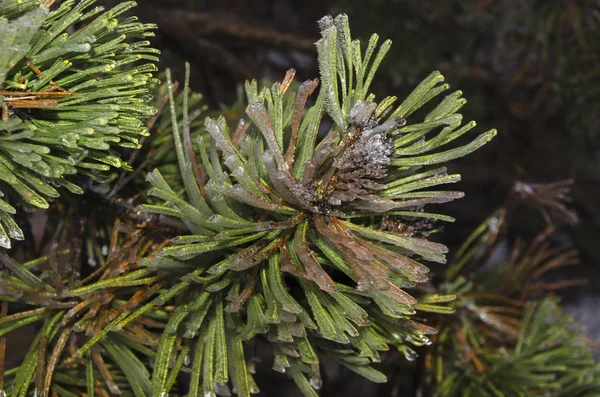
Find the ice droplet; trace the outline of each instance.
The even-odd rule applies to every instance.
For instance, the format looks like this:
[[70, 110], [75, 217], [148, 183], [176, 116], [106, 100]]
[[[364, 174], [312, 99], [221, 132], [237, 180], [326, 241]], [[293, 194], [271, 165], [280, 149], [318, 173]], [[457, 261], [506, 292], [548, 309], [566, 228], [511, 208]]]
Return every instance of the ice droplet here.
[[[219, 383], [215, 382], [214, 385], [214, 391], [218, 396], [227, 397], [231, 397], [231, 393], [230, 389], [227, 384], [228, 383]], [[237, 392], [233, 392], [236, 393], [237, 395]]]
[[414, 335], [414, 340], [418, 345], [422, 344], [428, 346], [432, 344], [432, 342], [429, 338], [424, 335], [416, 335], [415, 337]]
[[415, 361], [418, 356], [418, 355], [414, 350], [407, 346], [402, 346], [401, 350], [405, 357], [408, 361]]
[[186, 330], [183, 336], [185, 338], [194, 338], [196, 333], [194, 332], [196, 331], [191, 330], [187, 329], [189, 330]]
[[114, 394], [120, 395], [121, 393], [121, 392], [117, 384], [111, 381], [106, 381], [106, 383], [111, 393]]
[[9, 249], [11, 248], [11, 244], [9, 239], [7, 237], [3, 236], [1, 237], [0, 238], [0, 247], [3, 247]]
[[322, 380], [316, 377], [311, 377], [309, 380], [310, 385], [316, 390], [320, 390], [322, 386]]

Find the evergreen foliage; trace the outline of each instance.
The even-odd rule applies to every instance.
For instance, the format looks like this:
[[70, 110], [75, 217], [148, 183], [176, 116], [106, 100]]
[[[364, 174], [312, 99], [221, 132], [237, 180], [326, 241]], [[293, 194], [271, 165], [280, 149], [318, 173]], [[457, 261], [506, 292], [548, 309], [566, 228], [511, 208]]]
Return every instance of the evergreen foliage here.
[[148, 134], [143, 121], [156, 111], [147, 102], [149, 93], [148, 84], [152, 79], [158, 51], [152, 48], [146, 38], [153, 35], [154, 25], [139, 23], [135, 17], [125, 18], [121, 14], [135, 6], [135, 2], [124, 2], [109, 11], [104, 11], [103, 7], [92, 7], [95, 1], [65, 1], [53, 11], [36, 0], [3, 0], [0, 4], [0, 44], [4, 50], [0, 53], [0, 101], [3, 105], [3, 119], [0, 123], [0, 195], [9, 194], [9, 201], [0, 201], [0, 247], [11, 248], [10, 238], [23, 239], [23, 233], [12, 217], [16, 211], [14, 203], [19, 202], [26, 208], [48, 208], [48, 201], [59, 197], [59, 188], [63, 187], [73, 193], [82, 194], [83, 188], [72, 181], [74, 174], [85, 175], [98, 182], [110, 180], [112, 168], [129, 168], [120, 155], [120, 148], [139, 148], [139, 138]]
[[[458, 298], [450, 305], [457, 310], [454, 315], [440, 318], [439, 332], [426, 360], [431, 363], [429, 374], [431, 383], [436, 384], [434, 396], [579, 396], [591, 397], [600, 394], [600, 369], [580, 330], [558, 304], [557, 299], [547, 296], [548, 291], [581, 284], [583, 280], [571, 279], [548, 281], [547, 274], [578, 263], [578, 252], [563, 243], [552, 242], [562, 222], [572, 222], [575, 214], [566, 209], [563, 201], [567, 199], [569, 181], [550, 184], [534, 185], [517, 181], [506, 203], [474, 230], [450, 263], [439, 289], [442, 293], [455, 294]], [[534, 204], [550, 225], [529, 244], [516, 241], [507, 260], [500, 263], [489, 262], [492, 254], [504, 242], [518, 209], [525, 204]], [[494, 265], [485, 272], [481, 268], [482, 263]], [[544, 192], [544, 202], [540, 202], [539, 192]]]
[[[203, 170], [196, 162], [189, 133], [186, 113], [179, 122], [171, 97], [176, 150], [187, 198], [174, 191], [157, 170], [147, 176], [153, 187], [148, 194], [164, 200], [167, 206], [143, 205], [145, 211], [182, 219], [192, 234], [179, 236], [144, 263], [160, 275], [182, 277], [178, 285], [182, 310], [171, 318], [187, 337], [199, 335], [215, 373], [204, 380], [202, 392], [210, 394], [230, 380], [226, 367], [229, 359], [232, 385], [239, 391], [248, 376], [244, 362], [227, 350], [264, 333], [273, 346], [276, 370], [289, 373], [303, 392], [310, 396], [321, 382], [315, 350], [325, 350], [344, 365], [376, 382], [386, 378], [366, 364], [379, 361], [379, 351], [394, 346], [412, 360], [416, 355], [411, 346], [429, 343], [425, 336], [431, 330], [408, 319], [416, 310], [449, 311], [429, 303], [425, 296], [422, 304], [403, 290], [428, 280], [428, 269], [412, 257], [444, 262], [445, 246], [422, 238], [429, 230], [416, 228], [405, 236], [395, 233], [399, 224], [409, 224], [416, 219], [449, 219], [445, 216], [418, 211], [426, 204], [446, 202], [461, 197], [461, 193], [422, 189], [459, 180], [459, 175], [447, 175], [443, 168], [417, 173], [418, 168], [442, 163], [475, 150], [496, 135], [493, 130], [462, 146], [439, 149], [474, 128], [474, 121], [461, 128], [461, 115], [456, 113], [465, 102], [459, 91], [449, 95], [425, 115], [423, 122], [408, 123], [406, 119], [422, 106], [448, 88], [439, 72], [432, 73], [394, 110], [395, 97], [384, 98], [378, 105], [368, 93], [369, 85], [390, 43], [377, 47], [378, 36], [372, 37], [363, 55], [358, 41], [351, 41], [347, 18], [340, 16], [334, 20], [327, 16], [320, 21], [322, 38], [317, 44], [322, 84], [314, 106], [304, 112], [308, 96], [316, 89], [317, 80], [303, 82], [295, 95], [288, 90], [294, 72], [289, 72], [283, 82], [258, 91], [256, 82], [246, 83], [248, 123], [231, 135], [224, 118], [205, 120], [210, 144], [200, 137], [198, 143]], [[317, 136], [323, 116], [328, 116], [333, 124], [319, 143]], [[154, 379], [153, 387], [165, 389], [166, 374]], [[224, 319], [207, 315], [213, 310], [226, 312]], [[163, 336], [172, 346], [176, 341], [170, 336]]]
[[[0, 186], [9, 199], [0, 203], [0, 365], [0, 396], [228, 396], [257, 394], [261, 380], [255, 380], [252, 350], [270, 350], [275, 371], [287, 374], [305, 396], [316, 396], [322, 384], [321, 359], [326, 356], [373, 382], [386, 382], [386, 375], [371, 365], [381, 361], [383, 351], [396, 350], [411, 362], [422, 352], [433, 396], [597, 396], [600, 373], [580, 335], [552, 298], [546, 300], [541, 276], [550, 269], [575, 262], [574, 251], [546, 247], [544, 234], [527, 250], [518, 250], [509, 263], [486, 275], [472, 275], [501, 238], [515, 205], [507, 204], [479, 227], [450, 262], [441, 284], [432, 282], [427, 262], [445, 264], [447, 247], [429, 237], [439, 230], [438, 223], [455, 221], [447, 215], [429, 212], [429, 207], [463, 197], [461, 192], [441, 190], [435, 187], [460, 181], [460, 175], [448, 174], [443, 164], [473, 152], [496, 136], [495, 129], [472, 137], [475, 121], [463, 124], [459, 111], [466, 101], [459, 90], [438, 99], [449, 88], [440, 72], [432, 72], [402, 102], [391, 96], [377, 101], [368, 89], [391, 44], [374, 34], [365, 46], [352, 38], [346, 15], [319, 20], [322, 38], [316, 43], [320, 78], [296, 83], [291, 69], [282, 81], [259, 89], [257, 81], [246, 82], [246, 117], [234, 124], [222, 116], [212, 117], [201, 104], [202, 95], [190, 92], [190, 67], [179, 90], [168, 69], [162, 86], [152, 76], [156, 52], [145, 39], [154, 27], [120, 15], [135, 4], [127, 1], [106, 13], [91, 0], [65, 1], [51, 12], [44, 2], [0, 0], [0, 46], [0, 70], [6, 113], [0, 131]], [[19, 263], [8, 238], [24, 238], [12, 216], [20, 206], [46, 208], [62, 186], [75, 193], [97, 194], [114, 213], [118, 204], [143, 203], [118, 215], [91, 210], [85, 219], [70, 219], [74, 209], [52, 206], [49, 221], [58, 225], [42, 239], [50, 248], [41, 256]], [[547, 219], [575, 217], [564, 205], [564, 184], [529, 186], [516, 185], [514, 198], [540, 207]], [[7, 353], [7, 337], [32, 328], [34, 336], [23, 354]], [[89, 190], [76, 175], [90, 178], [95, 183]]]

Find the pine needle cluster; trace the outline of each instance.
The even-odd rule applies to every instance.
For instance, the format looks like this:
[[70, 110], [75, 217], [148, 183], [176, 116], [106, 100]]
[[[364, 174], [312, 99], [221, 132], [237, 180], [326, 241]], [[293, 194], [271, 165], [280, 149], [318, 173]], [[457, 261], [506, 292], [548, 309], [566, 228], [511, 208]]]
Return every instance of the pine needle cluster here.
[[[439, 288], [440, 292], [456, 294], [457, 298], [451, 305], [456, 311], [453, 316], [440, 317], [436, 326], [439, 330], [434, 343], [427, 356], [429, 382], [435, 386], [433, 396], [553, 396], [590, 397], [600, 394], [600, 370], [582, 330], [562, 308], [553, 292], [562, 288], [582, 285], [587, 281], [570, 277], [553, 278], [548, 275], [579, 263], [578, 253], [558, 237], [565, 224], [576, 221], [576, 215], [565, 207], [571, 180], [547, 184], [515, 183], [507, 202], [476, 228], [458, 251], [449, 265]], [[518, 209], [525, 206], [536, 209], [549, 224], [529, 245], [519, 239], [514, 243], [506, 259], [492, 260], [493, 253], [505, 244], [515, 217], [524, 213]]]
[[44, 2], [34, 0], [18, 1], [8, 0], [0, 2], [0, 86], [0, 99], [3, 107], [0, 125], [0, 196], [9, 195], [9, 201], [0, 199], [0, 247], [11, 248], [11, 239], [21, 240], [25, 236], [12, 216], [17, 212], [14, 203], [23, 208], [49, 208], [49, 202], [59, 197], [60, 187], [79, 195], [85, 191], [72, 179], [76, 175], [86, 176], [97, 182], [105, 182], [111, 179], [110, 169], [129, 167], [120, 157], [120, 148], [139, 148], [139, 138], [148, 134], [144, 120], [156, 111], [148, 104], [149, 84], [155, 71], [158, 51], [152, 48], [147, 38], [153, 36], [154, 25], [139, 23], [135, 17], [126, 18], [121, 15], [136, 5], [134, 1], [124, 2], [107, 12], [101, 7], [92, 7], [95, 1], [65, 1], [52, 12]]

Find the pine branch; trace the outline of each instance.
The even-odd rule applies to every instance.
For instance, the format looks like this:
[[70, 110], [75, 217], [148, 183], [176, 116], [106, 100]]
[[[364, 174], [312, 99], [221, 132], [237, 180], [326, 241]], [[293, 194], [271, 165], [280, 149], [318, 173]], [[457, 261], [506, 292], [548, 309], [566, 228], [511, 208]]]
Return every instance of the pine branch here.
[[456, 310], [455, 317], [439, 317], [440, 335], [434, 338], [435, 345], [427, 354], [429, 383], [435, 385], [434, 396], [511, 396], [516, 395], [539, 396], [591, 396], [598, 393], [597, 382], [600, 371], [581, 332], [558, 306], [558, 302], [546, 296], [557, 289], [581, 284], [586, 281], [568, 278], [553, 282], [548, 282], [547, 273], [579, 263], [577, 251], [562, 243], [555, 243], [558, 225], [548, 226], [527, 246], [520, 239], [507, 251], [506, 258], [493, 261], [492, 256], [506, 240], [517, 208], [533, 203], [541, 214], [559, 214], [565, 223], [571, 223], [575, 215], [562, 204], [569, 200], [568, 189], [564, 183], [530, 184], [518, 182], [510, 193], [506, 203], [475, 229], [455, 255], [445, 275], [445, 282], [438, 288], [441, 294], [454, 295], [457, 299], [449, 305]]
[[[416, 173], [422, 166], [442, 163], [472, 152], [496, 135], [493, 130], [458, 148], [445, 146], [472, 129], [474, 122], [460, 128], [461, 116], [455, 113], [465, 102], [456, 91], [431, 110], [422, 122], [411, 121], [410, 115], [448, 87], [439, 73], [433, 73], [394, 110], [395, 97], [384, 98], [378, 105], [367, 91], [377, 69], [391, 43], [385, 42], [378, 50], [376, 34], [363, 54], [359, 42], [351, 40], [346, 16], [326, 17], [320, 22], [323, 37], [317, 44], [322, 84], [314, 106], [307, 106], [308, 97], [317, 88], [318, 80], [302, 82], [295, 94], [290, 88], [293, 71], [288, 72], [284, 81], [259, 91], [255, 80], [246, 84], [248, 119], [240, 136], [230, 134], [225, 118], [205, 119], [206, 134], [200, 134], [196, 143], [187, 139], [189, 120], [186, 113], [178, 117], [170, 76], [167, 72], [174, 139], [185, 196], [171, 186], [159, 170], [151, 172], [147, 178], [153, 187], [148, 194], [164, 202], [165, 206], [144, 205], [140, 208], [151, 213], [178, 218], [187, 225], [191, 233], [172, 239], [172, 243], [144, 262], [158, 276], [172, 279], [178, 291], [179, 308], [170, 319], [171, 326], [189, 338], [201, 334], [204, 346], [198, 348], [202, 355], [194, 357], [193, 373], [191, 390], [208, 396], [225, 392], [230, 378], [239, 395], [249, 395], [249, 388], [236, 385], [251, 378], [242, 355], [231, 356], [231, 347], [262, 334], [273, 345], [276, 370], [288, 373], [305, 395], [314, 395], [320, 384], [318, 352], [326, 352], [351, 369], [373, 381], [382, 382], [386, 377], [368, 365], [380, 360], [379, 352], [394, 346], [412, 360], [417, 354], [410, 346], [430, 343], [425, 335], [435, 331], [410, 319], [416, 310], [443, 312], [453, 311], [425, 299], [420, 303], [404, 290], [428, 280], [428, 270], [418, 259], [445, 262], [446, 247], [417, 236], [427, 233], [415, 223], [410, 234], [403, 235], [393, 226], [420, 218], [451, 220], [441, 215], [421, 212], [423, 205], [450, 201], [463, 195], [457, 192], [423, 190], [460, 179], [440, 169]], [[166, 378], [169, 360], [165, 358], [154, 367], [153, 388], [156, 394], [168, 393]], [[319, 141], [317, 134], [324, 116], [334, 121], [329, 133]], [[175, 341], [169, 332], [161, 338], [167, 357]], [[196, 167], [194, 149], [199, 150], [201, 168]], [[189, 66], [183, 93], [188, 94]]]
[[[515, 342], [499, 350], [492, 349], [493, 342], [487, 341], [483, 343], [477, 341], [479, 334], [472, 326], [472, 322], [466, 322], [465, 334], [461, 337], [461, 330], [456, 331], [457, 335], [448, 339], [461, 351], [462, 359], [456, 357], [449, 372], [436, 374], [439, 384], [433, 396], [510, 396], [517, 395], [540, 396], [552, 395], [557, 396], [590, 397], [599, 394], [600, 367], [596, 364], [590, 349], [582, 341], [579, 331], [573, 328], [571, 319], [559, 309], [556, 301], [548, 299], [538, 302], [530, 302], [525, 306], [522, 317], [519, 321], [521, 325]], [[447, 328], [441, 336], [448, 336], [455, 332]], [[439, 371], [444, 367], [437, 365]]]
[[156, 111], [147, 101], [158, 51], [150, 47], [147, 38], [153, 35], [154, 25], [139, 23], [135, 17], [122, 17], [123, 13], [135, 6], [135, 2], [125, 2], [104, 13], [103, 7], [92, 8], [94, 0], [62, 2], [61, 6], [52, 11], [38, 1], [22, 1], [8, 0], [0, 4], [0, 34], [3, 51], [0, 57], [0, 100], [3, 110], [0, 126], [0, 190], [9, 197], [9, 201], [0, 201], [0, 247], [11, 248], [10, 238], [23, 240], [23, 234], [11, 216], [15, 213], [14, 202], [20, 202], [27, 208], [48, 208], [49, 202], [59, 197], [59, 187], [77, 194], [83, 193], [81, 186], [73, 182], [75, 175], [84, 175], [95, 181], [104, 182], [112, 178], [110, 171], [115, 168], [129, 168], [119, 155], [123, 148], [139, 148], [139, 138], [149, 134], [143, 122]]

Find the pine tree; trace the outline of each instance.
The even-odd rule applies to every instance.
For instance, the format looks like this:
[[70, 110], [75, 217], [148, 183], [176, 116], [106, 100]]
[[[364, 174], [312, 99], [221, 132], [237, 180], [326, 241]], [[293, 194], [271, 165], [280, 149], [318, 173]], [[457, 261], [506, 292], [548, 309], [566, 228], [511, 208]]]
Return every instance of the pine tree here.
[[[322, 384], [320, 362], [326, 356], [373, 382], [386, 382], [386, 375], [373, 367], [387, 350], [394, 349], [413, 362], [419, 354], [438, 364], [424, 368], [436, 395], [531, 395], [594, 396], [599, 375], [590, 353], [557, 304], [538, 291], [516, 297], [520, 289], [549, 269], [573, 261], [573, 251], [528, 250], [510, 266], [523, 270], [506, 291], [468, 273], [500, 236], [487, 220], [453, 258], [441, 282], [433, 282], [427, 262], [445, 264], [447, 247], [429, 237], [439, 230], [438, 223], [455, 221], [447, 215], [429, 212], [430, 206], [462, 198], [462, 192], [438, 190], [434, 187], [460, 181], [460, 175], [448, 174], [443, 164], [476, 150], [497, 135], [495, 129], [472, 137], [475, 121], [462, 125], [461, 108], [466, 102], [459, 90], [439, 98], [450, 87], [439, 72], [430, 73], [402, 102], [392, 96], [377, 100], [368, 90], [391, 43], [373, 35], [365, 46], [352, 39], [347, 16], [325, 17], [319, 22], [322, 38], [316, 43], [320, 78], [297, 83], [292, 69], [279, 82], [261, 88], [256, 80], [245, 83], [246, 116], [234, 125], [223, 116], [202, 118], [201, 95], [191, 92], [189, 64], [181, 91], [167, 69], [163, 85], [153, 75], [157, 53], [145, 39], [155, 27], [121, 15], [135, 4], [127, 1], [106, 12], [92, 0], [66, 1], [50, 10], [51, 2], [2, 0], [0, 4], [0, 78], [4, 120], [0, 125], [0, 189], [6, 195], [0, 206], [0, 388], [7, 396], [161, 396], [248, 396], [259, 391], [260, 379], [254, 380], [251, 351], [261, 349], [271, 354], [274, 370], [288, 375], [305, 396], [315, 396]], [[57, 225], [43, 238], [47, 251], [20, 262], [11, 242], [25, 237], [15, 218], [32, 208], [48, 208], [48, 223]], [[17, 331], [36, 329], [26, 352], [7, 354], [6, 340]], [[505, 308], [511, 316], [497, 316], [487, 298], [521, 303]], [[561, 203], [561, 189], [544, 213], [570, 214]], [[78, 203], [59, 192], [62, 187], [83, 197]], [[99, 199], [106, 211], [93, 209], [84, 201]], [[478, 332], [497, 336], [483, 347]]]

